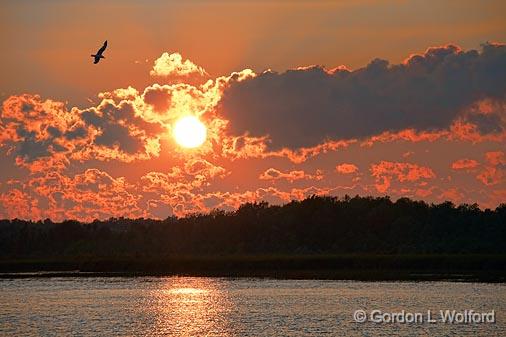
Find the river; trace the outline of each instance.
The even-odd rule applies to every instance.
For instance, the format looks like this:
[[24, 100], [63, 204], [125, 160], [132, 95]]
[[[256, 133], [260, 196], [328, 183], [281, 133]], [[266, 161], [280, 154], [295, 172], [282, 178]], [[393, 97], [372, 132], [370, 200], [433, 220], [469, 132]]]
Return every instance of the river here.
[[[314, 280], [287, 280], [252, 278], [147, 277], [57, 277], [49, 278], [1, 279], [0, 284], [0, 336], [258, 336], [491, 336], [506, 336], [506, 284], [443, 282], [369, 282]], [[476, 313], [494, 313], [495, 323], [480, 321], [456, 323], [443, 322], [440, 316], [446, 310], [464, 315], [466, 310]], [[362, 309], [366, 315], [366, 322], [357, 322], [354, 313]], [[412, 318], [409, 314], [420, 314], [422, 321], [408, 323], [400, 321]], [[433, 322], [428, 322], [430, 311]]]

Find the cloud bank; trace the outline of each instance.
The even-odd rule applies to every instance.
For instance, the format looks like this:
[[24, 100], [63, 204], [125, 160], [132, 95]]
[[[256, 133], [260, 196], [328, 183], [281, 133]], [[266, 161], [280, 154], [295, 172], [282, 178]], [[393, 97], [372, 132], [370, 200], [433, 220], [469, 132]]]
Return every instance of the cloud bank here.
[[221, 103], [221, 110], [225, 118], [230, 120], [233, 132], [237, 134], [247, 133], [253, 136], [269, 136], [271, 149], [287, 147], [292, 149], [317, 145], [328, 139], [362, 138], [388, 131], [394, 132], [406, 129], [422, 131], [447, 129], [458, 117], [465, 117], [475, 122], [484, 133], [499, 132], [504, 129], [504, 106], [498, 106], [498, 110], [487, 113], [472, 111], [473, 105], [483, 100], [504, 102], [506, 89], [506, 45], [487, 43], [479, 50], [464, 51], [453, 45], [429, 48], [425, 53], [412, 55], [401, 64], [391, 65], [386, 60], [376, 59], [362, 69], [350, 71], [342, 67], [329, 70], [319, 66], [304, 67], [280, 73], [267, 71], [255, 77], [236, 83], [225, 89]]

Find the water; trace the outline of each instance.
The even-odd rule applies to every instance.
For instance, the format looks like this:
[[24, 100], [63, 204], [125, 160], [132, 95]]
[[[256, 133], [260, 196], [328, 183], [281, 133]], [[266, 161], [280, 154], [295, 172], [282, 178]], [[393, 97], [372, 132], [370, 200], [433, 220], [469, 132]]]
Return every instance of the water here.
[[[506, 336], [506, 285], [500, 284], [434, 282], [371, 282], [303, 280], [243, 279], [172, 277], [103, 278], [43, 278], [0, 280], [0, 335], [7, 336], [205, 336]], [[427, 323], [358, 323], [353, 321], [353, 313], [358, 309], [369, 311], [376, 309], [385, 312], [424, 312], [445, 309], [485, 311], [495, 310], [496, 323], [469, 324]]]

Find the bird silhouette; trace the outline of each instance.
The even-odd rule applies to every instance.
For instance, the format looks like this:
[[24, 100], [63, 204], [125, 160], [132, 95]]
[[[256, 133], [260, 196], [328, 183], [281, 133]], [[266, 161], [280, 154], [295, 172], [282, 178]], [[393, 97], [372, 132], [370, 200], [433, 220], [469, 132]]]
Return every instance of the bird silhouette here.
[[97, 52], [94, 56], [92, 53], [91, 57], [94, 57], [94, 62], [92, 63], [96, 64], [99, 63], [100, 59], [105, 57], [102, 55], [105, 50], [107, 46], [107, 40], [106, 40], [103, 45]]

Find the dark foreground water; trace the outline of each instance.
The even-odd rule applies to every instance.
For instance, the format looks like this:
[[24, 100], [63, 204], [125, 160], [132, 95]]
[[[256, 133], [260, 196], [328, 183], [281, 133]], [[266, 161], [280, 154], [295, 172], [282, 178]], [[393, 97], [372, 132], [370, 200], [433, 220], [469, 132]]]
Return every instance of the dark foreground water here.
[[[7, 336], [200, 336], [430, 336], [506, 336], [506, 286], [501, 284], [456, 283], [444, 282], [375, 282], [296, 280], [199, 278], [176, 277], [88, 278], [44, 278], [0, 280], [0, 335]], [[494, 310], [496, 323], [445, 323], [441, 321], [439, 310], [447, 310], [487, 312]], [[415, 323], [378, 323], [369, 321], [372, 310], [382, 311], [373, 315], [376, 321], [385, 314], [405, 311], [404, 318], [410, 318], [406, 313], [421, 314], [423, 322]], [[360, 309], [365, 310], [368, 322], [358, 323], [354, 321], [354, 312]], [[431, 310], [433, 323], [427, 322], [427, 310]]]

